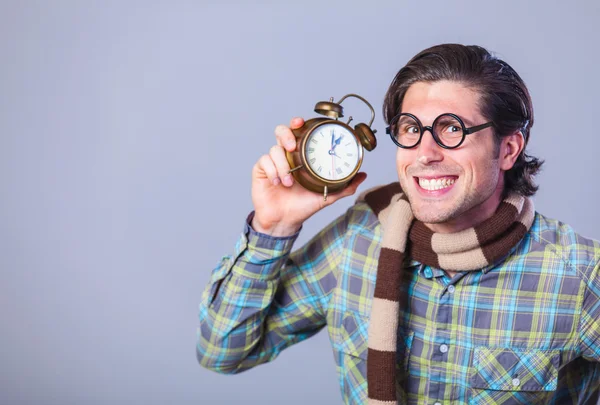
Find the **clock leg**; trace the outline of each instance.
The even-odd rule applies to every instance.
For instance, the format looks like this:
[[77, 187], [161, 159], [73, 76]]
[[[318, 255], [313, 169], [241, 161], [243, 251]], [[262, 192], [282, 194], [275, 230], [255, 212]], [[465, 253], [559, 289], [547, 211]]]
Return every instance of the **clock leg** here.
[[327, 186], [324, 186], [324, 201], [326, 201], [327, 200], [328, 188]]

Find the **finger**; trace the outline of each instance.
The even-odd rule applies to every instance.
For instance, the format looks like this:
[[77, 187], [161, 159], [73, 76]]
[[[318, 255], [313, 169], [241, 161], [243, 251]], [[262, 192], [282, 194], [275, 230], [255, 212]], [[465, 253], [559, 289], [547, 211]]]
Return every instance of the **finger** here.
[[274, 163], [269, 155], [263, 155], [257, 163], [257, 168], [263, 171], [265, 175], [274, 186], [278, 185], [281, 181], [278, 175], [276, 167]]
[[278, 125], [275, 129], [275, 135], [277, 140], [277, 144], [285, 148], [289, 152], [293, 152], [296, 147], [296, 139], [290, 128], [289, 128], [284, 125]]
[[295, 129], [302, 127], [304, 124], [304, 119], [300, 117], [295, 117], [291, 119], [290, 124], [290, 128]]
[[333, 194], [331, 203], [332, 203], [342, 198], [355, 194], [359, 185], [365, 181], [368, 175], [364, 172], [359, 172], [351, 181], [347, 187], [339, 193]]
[[367, 173], [365, 172], [359, 172], [352, 180], [346, 190], [347, 195], [351, 195], [355, 193], [358, 188], [367, 178]]
[[293, 185], [293, 179], [292, 175], [288, 173], [290, 169], [289, 163], [286, 158], [284, 149], [278, 145], [274, 145], [270, 150], [269, 156], [276, 167], [277, 173], [281, 180], [283, 185], [289, 187]]

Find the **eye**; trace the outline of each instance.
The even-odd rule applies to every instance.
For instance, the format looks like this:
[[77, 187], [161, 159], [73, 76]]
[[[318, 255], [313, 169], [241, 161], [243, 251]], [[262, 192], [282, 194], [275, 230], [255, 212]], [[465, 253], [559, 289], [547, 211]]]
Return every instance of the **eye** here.
[[419, 134], [419, 129], [417, 126], [413, 125], [404, 125], [402, 129], [402, 132], [406, 134]]
[[462, 134], [462, 127], [453, 123], [447, 123], [438, 126], [442, 129], [439, 133], [442, 136], [450, 136], [454, 137], [463, 135]]

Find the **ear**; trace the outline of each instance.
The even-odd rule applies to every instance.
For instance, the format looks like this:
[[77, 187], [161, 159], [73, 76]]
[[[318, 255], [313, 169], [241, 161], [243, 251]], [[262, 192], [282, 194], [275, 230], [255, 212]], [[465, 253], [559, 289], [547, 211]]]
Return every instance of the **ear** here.
[[500, 168], [505, 171], [510, 170], [514, 165], [518, 157], [521, 153], [525, 146], [525, 142], [523, 134], [519, 131], [511, 135], [506, 136], [502, 138], [500, 146], [499, 160], [500, 164]]

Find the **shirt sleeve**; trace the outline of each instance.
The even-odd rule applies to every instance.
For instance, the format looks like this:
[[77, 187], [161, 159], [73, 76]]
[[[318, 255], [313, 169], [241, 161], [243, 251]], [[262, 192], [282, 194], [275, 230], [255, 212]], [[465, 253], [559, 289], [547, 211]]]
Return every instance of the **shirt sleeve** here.
[[243, 233], [237, 241], [233, 255], [223, 257], [212, 273], [210, 281], [202, 296], [199, 313], [200, 322], [197, 337], [197, 358], [203, 367], [222, 373], [237, 373], [275, 359], [282, 350], [315, 334], [325, 326], [328, 297], [335, 284], [347, 222], [345, 214], [339, 217], [320, 232], [299, 250], [289, 253], [298, 234], [288, 237], [274, 237], [254, 231], [250, 225], [253, 213], [251, 213], [246, 222]]
[[583, 299], [581, 315], [580, 340], [580, 350], [583, 357], [587, 360], [596, 362], [600, 362], [600, 263], [597, 262], [588, 280]]

